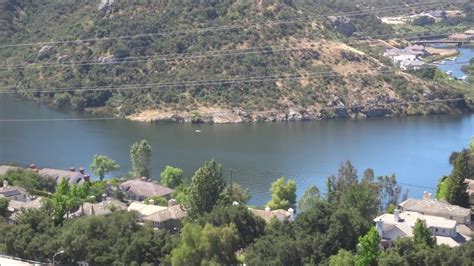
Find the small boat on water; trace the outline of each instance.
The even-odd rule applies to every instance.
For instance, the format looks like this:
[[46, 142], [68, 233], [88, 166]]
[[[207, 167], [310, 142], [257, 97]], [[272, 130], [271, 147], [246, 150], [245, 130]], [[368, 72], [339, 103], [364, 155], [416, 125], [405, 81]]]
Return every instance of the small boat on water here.
[[203, 131], [199, 129], [196, 129], [195, 132], [197, 133], [201, 133]]
[[444, 59], [443, 61], [440, 62], [440, 65], [444, 65], [445, 63]]
[[451, 76], [452, 75], [452, 71], [450, 70], [445, 73]]

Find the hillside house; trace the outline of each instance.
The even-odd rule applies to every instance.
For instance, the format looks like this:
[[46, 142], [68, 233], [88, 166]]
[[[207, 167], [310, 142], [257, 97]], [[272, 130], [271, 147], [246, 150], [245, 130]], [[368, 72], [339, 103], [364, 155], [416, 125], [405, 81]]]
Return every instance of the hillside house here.
[[130, 211], [134, 211], [138, 212], [141, 216], [147, 216], [152, 214], [163, 210], [167, 208], [168, 207], [162, 206], [160, 206], [151, 204], [147, 204], [139, 202], [133, 202], [128, 206], [127, 210]]
[[263, 210], [251, 208], [248, 208], [254, 215], [259, 217], [266, 221], [268, 223], [274, 218], [275, 218], [282, 222], [286, 220], [291, 221], [293, 221], [295, 217], [295, 213], [294, 209], [291, 208], [287, 210], [280, 209], [276, 210], [272, 210], [268, 207]]
[[158, 196], [159, 197], [163, 197], [169, 200], [171, 198], [171, 194], [175, 191], [173, 189], [166, 187], [160, 185], [152, 182], [148, 182], [143, 180], [138, 179], [134, 179], [121, 183], [120, 187], [125, 194], [126, 194], [128, 199], [138, 201], [143, 201], [147, 198]]
[[7, 212], [7, 222], [12, 224], [16, 223], [17, 219], [17, 218], [21, 213], [22, 211], [30, 209], [37, 209], [43, 207], [42, 198], [40, 197], [33, 200], [28, 199], [27, 197], [27, 201], [23, 202], [25, 201], [10, 200], [8, 205]]
[[403, 70], [418, 70], [422, 68], [425, 63], [424, 62], [417, 59], [413, 60], [407, 60], [400, 62], [400, 68]]
[[5, 198], [9, 200], [19, 201], [22, 202], [26, 202], [28, 198], [28, 192], [24, 188], [16, 186], [11, 186], [9, 185], [7, 180], [3, 180], [3, 185], [4, 186], [0, 187], [0, 197]]
[[187, 213], [184, 207], [180, 204], [176, 204], [176, 201], [170, 199], [170, 203], [168, 207], [164, 209], [159, 211], [143, 217], [143, 221], [152, 223], [154, 227], [159, 228], [165, 228], [169, 230], [176, 231], [181, 227], [181, 220], [187, 216]]
[[[44, 177], [42, 178], [48, 177], [53, 178], [56, 182], [56, 184], [60, 184], [59, 183], [63, 178], [67, 180], [71, 185], [78, 185], [90, 180], [90, 176], [86, 174], [85, 175], [85, 170], [81, 167], [77, 172], [74, 167], [69, 170], [53, 169], [49, 168], [45, 168], [38, 170], [37, 170], [40, 177]], [[34, 170], [36, 170], [35, 167]]]
[[425, 221], [426, 225], [432, 232], [438, 245], [444, 244], [453, 247], [461, 245], [470, 240], [470, 237], [461, 234], [457, 232], [457, 221], [435, 216], [421, 214], [421, 213], [409, 211], [403, 211], [396, 209], [393, 214], [384, 214], [379, 216], [374, 219], [377, 231], [382, 239], [382, 245], [385, 247], [390, 246], [395, 239], [406, 237], [413, 237], [413, 229], [418, 219]]
[[75, 213], [71, 214], [71, 217], [90, 216], [103, 216], [108, 215], [115, 211], [127, 210], [127, 205], [119, 200], [108, 198], [104, 194], [102, 201], [97, 203], [84, 203]]
[[465, 224], [469, 225], [471, 222], [471, 211], [470, 209], [459, 207], [461, 206], [452, 205], [444, 201], [432, 199], [429, 193], [425, 191], [423, 199], [416, 199], [410, 198], [403, 202], [399, 204], [403, 211], [417, 212], [423, 215], [428, 215], [438, 217], [442, 217], [446, 219], [453, 220], [460, 224]]

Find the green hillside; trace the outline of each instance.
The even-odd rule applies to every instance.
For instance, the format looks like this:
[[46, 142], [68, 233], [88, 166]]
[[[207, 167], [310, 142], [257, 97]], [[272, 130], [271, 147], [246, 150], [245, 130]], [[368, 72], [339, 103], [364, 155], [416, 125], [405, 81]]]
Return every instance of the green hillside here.
[[[376, 49], [371, 48], [357, 36], [389, 36], [396, 33], [390, 26], [382, 24], [374, 13], [363, 13], [346, 16], [350, 23], [332, 22], [328, 15], [386, 8], [391, 13], [418, 9], [393, 9], [400, 2], [394, 1], [376, 6], [361, 5], [357, 8], [352, 1], [332, 3], [306, 0], [234, 1], [191, 1], [185, 4], [172, 4], [167, 1], [114, 1], [0, 0], [1, 44], [19, 44], [32, 43], [32, 45], [2, 46], [0, 52], [1, 63], [11, 67], [0, 71], [0, 86], [4, 89], [14, 90], [21, 96], [47, 103], [60, 108], [79, 110], [90, 110], [103, 115], [124, 116], [141, 120], [156, 120], [161, 119], [226, 122], [261, 120], [292, 120], [336, 117], [421, 114], [466, 111], [465, 102], [401, 105], [392, 103], [461, 97], [462, 93], [447, 85], [398, 71], [382, 58]], [[122, 87], [126, 85], [136, 85], [132, 88], [118, 90], [96, 90], [100, 87]], [[48, 43], [49, 41], [95, 39], [90, 41], [59, 43]], [[97, 38], [132, 35], [136, 37], [102, 40]], [[203, 84], [188, 84], [196, 81], [208, 81]], [[156, 84], [148, 87], [138, 86], [145, 84]], [[215, 117], [223, 111], [225, 117]], [[303, 78], [288, 78], [297, 75]]]

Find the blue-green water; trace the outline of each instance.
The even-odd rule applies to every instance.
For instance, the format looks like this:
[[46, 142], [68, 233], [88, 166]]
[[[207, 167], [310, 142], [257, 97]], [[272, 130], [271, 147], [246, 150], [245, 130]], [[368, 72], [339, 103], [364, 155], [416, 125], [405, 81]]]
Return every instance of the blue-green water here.
[[[157, 125], [121, 120], [99, 121], [0, 122], [0, 163], [36, 164], [41, 167], [69, 168], [89, 165], [95, 154], [104, 154], [116, 160], [123, 167], [115, 174], [125, 174], [129, 169], [129, 147], [133, 142], [143, 138], [149, 140], [153, 148], [152, 175], [157, 177], [166, 164], [182, 168], [189, 176], [207, 159], [214, 158], [223, 164], [226, 176], [233, 170], [234, 180], [249, 188], [252, 195], [251, 204], [264, 204], [270, 197], [268, 191], [271, 183], [281, 175], [297, 180], [298, 196], [303, 193], [305, 188], [314, 184], [324, 190], [326, 176], [337, 173], [338, 167], [343, 160], [352, 160], [361, 174], [366, 167], [374, 168], [376, 175], [395, 173], [400, 182], [406, 183], [411, 195], [419, 197], [424, 190], [435, 191], [424, 187], [435, 187], [439, 178], [451, 170], [448, 160], [450, 153], [467, 145], [474, 132], [474, 115], [459, 116], [438, 116], [395, 118], [382, 118], [363, 120], [336, 120], [305, 122], [219, 125], [201, 125], [179, 124]], [[0, 119], [77, 118], [81, 115], [58, 112], [37, 104], [0, 97]], [[200, 129], [202, 133], [196, 133], [195, 129]]]

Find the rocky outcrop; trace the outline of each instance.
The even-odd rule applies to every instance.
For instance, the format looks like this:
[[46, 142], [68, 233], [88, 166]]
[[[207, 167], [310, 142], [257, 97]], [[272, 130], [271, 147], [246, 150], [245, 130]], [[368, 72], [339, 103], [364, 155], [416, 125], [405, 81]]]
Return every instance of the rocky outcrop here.
[[447, 107], [442, 105], [429, 110], [422, 110], [414, 111], [409, 104], [398, 104], [390, 105], [388, 102], [394, 101], [390, 97], [386, 97], [385, 101], [376, 101], [372, 104], [358, 105], [347, 105], [339, 104], [333, 107], [320, 107], [314, 106], [306, 108], [290, 107], [284, 110], [271, 109], [273, 110], [247, 112], [241, 109], [207, 108], [201, 108], [195, 111], [170, 111], [148, 110], [137, 113], [127, 117], [128, 119], [152, 123], [156, 122], [199, 123], [207, 123], [226, 124], [252, 122], [270, 122], [293, 121], [318, 120], [340, 118], [350, 118], [357, 119], [373, 117], [387, 117], [434, 113], [438, 114], [447, 113], [454, 113], [454, 111]]
[[44, 46], [38, 51], [37, 58], [41, 60], [41, 59], [49, 57], [52, 53], [53, 51], [53, 47], [51, 46]]
[[101, 0], [99, 4], [98, 9], [102, 14], [106, 14], [112, 11], [113, 6], [115, 2], [115, 0]]
[[60, 57], [59, 55], [56, 61], [59, 63], [62, 63], [66, 61], [66, 60], [70, 58], [70, 56], [68, 55], [61, 55]]
[[113, 55], [108, 55], [104, 56], [100, 56], [97, 60], [99, 63], [104, 64], [109, 64], [117, 62], [117, 60], [115, 56]]

